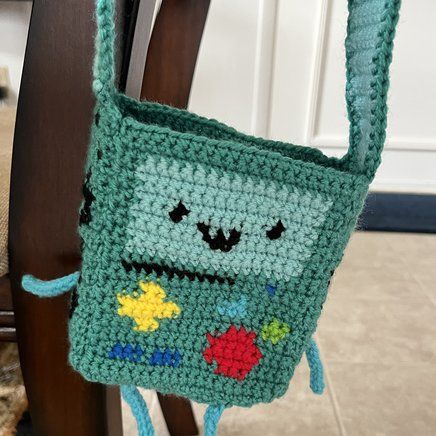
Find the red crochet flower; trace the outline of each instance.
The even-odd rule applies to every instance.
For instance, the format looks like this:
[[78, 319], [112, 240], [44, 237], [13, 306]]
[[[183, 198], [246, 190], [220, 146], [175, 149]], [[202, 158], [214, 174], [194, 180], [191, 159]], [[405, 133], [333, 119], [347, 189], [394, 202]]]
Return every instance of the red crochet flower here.
[[232, 324], [226, 332], [214, 337], [209, 333], [206, 334], [210, 346], [203, 351], [204, 358], [208, 364], [212, 364], [213, 360], [217, 362], [217, 367], [214, 372], [219, 374], [239, 380], [243, 380], [253, 367], [258, 364], [262, 354], [259, 349], [254, 343], [256, 336], [256, 332], [248, 332], [242, 325], [239, 330]]

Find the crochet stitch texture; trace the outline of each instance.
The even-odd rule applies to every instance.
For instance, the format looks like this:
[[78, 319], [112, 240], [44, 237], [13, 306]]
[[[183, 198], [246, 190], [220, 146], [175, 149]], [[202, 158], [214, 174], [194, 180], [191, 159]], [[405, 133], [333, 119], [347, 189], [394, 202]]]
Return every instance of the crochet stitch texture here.
[[114, 89], [112, 0], [97, 0], [98, 35], [94, 86], [97, 102], [87, 166], [80, 229], [83, 245], [83, 264], [75, 306], [70, 323], [71, 364], [89, 380], [111, 384], [135, 385], [184, 396], [196, 401], [221, 406], [250, 406], [259, 402], [269, 402], [285, 393], [294, 369], [309, 346], [326, 296], [329, 280], [339, 262], [364, 201], [370, 183], [379, 164], [385, 136], [388, 75], [399, 0], [350, 0], [347, 42], [347, 104], [350, 121], [350, 150], [343, 159], [328, 158], [318, 150], [247, 136], [216, 121], [152, 102], [135, 102]]

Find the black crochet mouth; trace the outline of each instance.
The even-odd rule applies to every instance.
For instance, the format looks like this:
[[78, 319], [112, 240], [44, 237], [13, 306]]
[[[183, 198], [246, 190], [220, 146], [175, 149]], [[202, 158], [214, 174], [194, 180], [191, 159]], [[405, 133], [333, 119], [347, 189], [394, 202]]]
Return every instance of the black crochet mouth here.
[[207, 281], [210, 283], [216, 283], [234, 285], [235, 281], [235, 278], [221, 276], [217, 274], [207, 274], [177, 268], [162, 264], [143, 262], [134, 262], [136, 261], [129, 262], [122, 259], [122, 265], [127, 272], [129, 272], [133, 269], [138, 273], [144, 270], [147, 274], [156, 273], [158, 276], [167, 275], [170, 279], [177, 276], [180, 279], [187, 278], [191, 281], [197, 280], [201, 282]]

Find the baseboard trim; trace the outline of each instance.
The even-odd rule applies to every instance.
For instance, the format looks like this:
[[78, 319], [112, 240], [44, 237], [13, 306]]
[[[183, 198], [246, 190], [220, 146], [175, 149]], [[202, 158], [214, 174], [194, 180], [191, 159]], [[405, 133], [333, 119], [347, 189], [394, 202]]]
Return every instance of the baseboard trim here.
[[388, 231], [428, 233], [436, 233], [436, 195], [407, 194], [393, 193], [370, 193], [358, 221], [358, 230]]

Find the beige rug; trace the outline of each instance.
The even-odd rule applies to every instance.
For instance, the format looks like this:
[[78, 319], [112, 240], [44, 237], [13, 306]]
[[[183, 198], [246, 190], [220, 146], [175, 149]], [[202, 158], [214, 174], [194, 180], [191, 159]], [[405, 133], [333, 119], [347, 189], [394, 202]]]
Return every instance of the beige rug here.
[[15, 428], [27, 407], [27, 400], [20, 369], [17, 345], [12, 343], [0, 343], [0, 436], [13, 436], [15, 433]]

